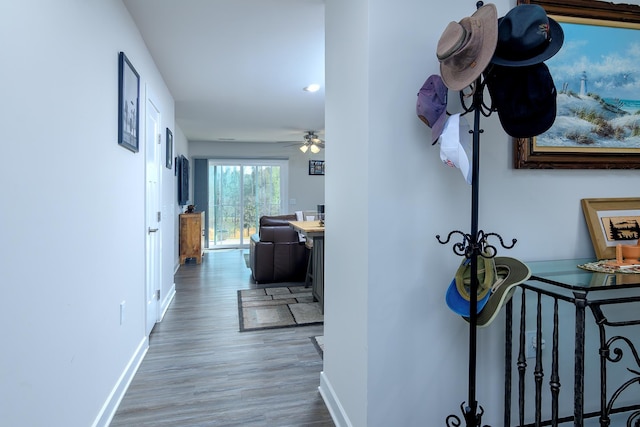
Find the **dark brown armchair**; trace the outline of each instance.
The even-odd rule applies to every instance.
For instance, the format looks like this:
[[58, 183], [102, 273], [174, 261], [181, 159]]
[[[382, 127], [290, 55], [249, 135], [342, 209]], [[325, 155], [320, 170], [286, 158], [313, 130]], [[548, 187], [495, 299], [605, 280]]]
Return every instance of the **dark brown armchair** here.
[[300, 241], [298, 233], [290, 227], [289, 221], [296, 221], [296, 215], [281, 215], [279, 216], [264, 216], [260, 217], [259, 233], [251, 236], [250, 245], [250, 266], [252, 273], [252, 278], [258, 283], [305, 281], [309, 252], [304, 243]]

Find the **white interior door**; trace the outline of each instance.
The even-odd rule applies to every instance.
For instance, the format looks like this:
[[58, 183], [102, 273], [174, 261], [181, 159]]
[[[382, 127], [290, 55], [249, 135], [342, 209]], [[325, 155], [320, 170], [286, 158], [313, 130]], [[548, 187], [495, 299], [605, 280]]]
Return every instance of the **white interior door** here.
[[146, 130], [145, 134], [146, 170], [145, 176], [146, 182], [146, 305], [146, 323], [145, 332], [148, 337], [158, 319], [161, 263], [160, 256], [161, 221], [160, 212], [160, 181], [161, 141], [160, 112], [147, 90], [146, 113]]

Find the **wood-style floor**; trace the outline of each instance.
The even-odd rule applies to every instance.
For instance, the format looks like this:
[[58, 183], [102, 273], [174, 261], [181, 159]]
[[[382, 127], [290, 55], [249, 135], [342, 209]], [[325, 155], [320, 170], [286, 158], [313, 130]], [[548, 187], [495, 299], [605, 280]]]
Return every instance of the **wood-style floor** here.
[[220, 250], [207, 252], [201, 265], [187, 264], [180, 267], [175, 277], [176, 295], [162, 322], [156, 325], [151, 335], [149, 350], [111, 422], [110, 426], [167, 426], [178, 427], [201, 426], [262, 426], [274, 427], [297, 426], [335, 426], [318, 391], [322, 360], [309, 337], [323, 334], [323, 326], [319, 325], [239, 333], [237, 302], [237, 290], [257, 287], [250, 279], [250, 270], [246, 267], [242, 250]]

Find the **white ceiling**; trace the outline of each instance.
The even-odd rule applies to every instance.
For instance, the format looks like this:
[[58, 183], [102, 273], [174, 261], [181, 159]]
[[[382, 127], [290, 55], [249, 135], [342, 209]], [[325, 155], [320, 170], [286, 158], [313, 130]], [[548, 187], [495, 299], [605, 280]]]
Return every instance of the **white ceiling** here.
[[[217, 141], [230, 139], [246, 142], [302, 141], [305, 130], [317, 131], [322, 138], [324, 131], [324, 0], [123, 0], [136, 23], [175, 101], [176, 123], [190, 141]], [[302, 89], [311, 83], [318, 83], [322, 86], [318, 92], [310, 93]]]

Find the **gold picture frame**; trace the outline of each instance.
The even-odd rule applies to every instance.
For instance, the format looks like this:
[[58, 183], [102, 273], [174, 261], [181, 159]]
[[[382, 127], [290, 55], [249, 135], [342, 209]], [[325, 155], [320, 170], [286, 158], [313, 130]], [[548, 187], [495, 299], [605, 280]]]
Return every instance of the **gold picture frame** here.
[[640, 233], [640, 198], [590, 198], [581, 200], [582, 208], [595, 253], [598, 260], [616, 258], [616, 244], [637, 244]]
[[[640, 93], [625, 91], [601, 91], [609, 79], [617, 78], [612, 74], [594, 75], [605, 69], [598, 49], [586, 49], [580, 52], [580, 62], [571, 62], [583, 40], [589, 40], [594, 46], [603, 43], [615, 32], [625, 32], [627, 37], [640, 38], [640, 6], [591, 0], [518, 0], [518, 4], [535, 4], [544, 8], [550, 18], [555, 20], [563, 27], [565, 34], [563, 47], [558, 54], [547, 62], [560, 98], [562, 94], [569, 96], [568, 100], [576, 100], [575, 94], [592, 96], [595, 100], [604, 102], [605, 110], [610, 105], [616, 108], [622, 97], [640, 101]], [[547, 132], [532, 138], [514, 138], [514, 169], [640, 169], [640, 148], [634, 147], [635, 142], [617, 141], [625, 132], [630, 136], [622, 138], [637, 138], [636, 125], [621, 125], [603, 116], [605, 124], [598, 114], [591, 114], [583, 108], [573, 114], [561, 112], [559, 101], [557, 121]], [[622, 44], [608, 45], [612, 56], [625, 57]], [[566, 79], [566, 70], [572, 69], [571, 65], [577, 69], [581, 66], [588, 68], [580, 74], [571, 75]], [[590, 84], [583, 94], [582, 80], [587, 81], [587, 74]], [[592, 132], [586, 132], [589, 123], [593, 123]], [[573, 124], [566, 124], [575, 118], [581, 118]], [[599, 65], [587, 67], [584, 62]], [[581, 38], [576, 38], [578, 34], [586, 34]], [[634, 108], [627, 105], [623, 110]], [[617, 35], [618, 40], [625, 38]]]

